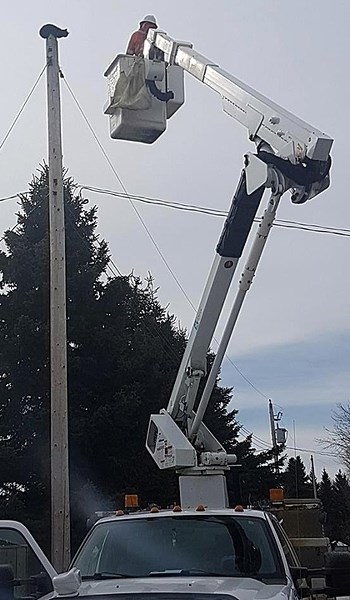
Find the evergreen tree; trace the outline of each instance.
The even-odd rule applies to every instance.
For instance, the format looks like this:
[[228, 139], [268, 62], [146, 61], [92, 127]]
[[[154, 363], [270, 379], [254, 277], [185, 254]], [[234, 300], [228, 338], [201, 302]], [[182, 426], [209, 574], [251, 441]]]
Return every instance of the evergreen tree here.
[[350, 545], [350, 486], [348, 478], [340, 469], [334, 478], [333, 489], [334, 507], [332, 512], [334, 517], [332, 532], [332, 537], [334, 541], [338, 541]]
[[236, 448], [236, 452], [239, 466], [233, 468], [228, 478], [230, 491], [235, 504], [236, 503], [264, 508], [267, 504], [269, 499], [269, 489], [282, 486], [282, 477], [281, 472], [285, 459], [282, 447], [279, 452], [277, 464], [275, 458], [275, 453], [274, 449], [257, 452], [252, 443], [252, 436], [250, 435]]
[[350, 545], [350, 484], [348, 478], [340, 469], [332, 482], [328, 474], [324, 469], [318, 493], [323, 505], [326, 514], [325, 533], [328, 538], [333, 542], [341, 542]]
[[[145, 449], [145, 439], [150, 414], [166, 407], [186, 342], [185, 332], [176, 328], [174, 318], [160, 305], [151, 279], [144, 285], [139, 278], [107, 276], [108, 245], [96, 235], [97, 214], [76, 191], [73, 181], [67, 177], [64, 186], [66, 221], [69, 435], [74, 540], [82, 536], [85, 518], [96, 509], [116, 507], [123, 493], [135, 491], [141, 495], [142, 504], [157, 502], [164, 506], [178, 499], [176, 476], [172, 473], [159, 471]], [[16, 229], [5, 233], [6, 251], [0, 252], [0, 421], [0, 517], [20, 519], [29, 525], [48, 549], [50, 472], [49, 286], [48, 193], [48, 168], [44, 166], [30, 184], [29, 194], [22, 196]], [[237, 410], [228, 411], [232, 390], [216, 385], [204, 421], [229, 452], [236, 452], [244, 467], [247, 479], [248, 463], [255, 471], [241, 495], [244, 499], [265, 494], [267, 480], [274, 477], [271, 467], [272, 455], [266, 452], [256, 457], [249, 438], [239, 444], [237, 440], [239, 429], [236, 419]], [[233, 484], [239, 466], [230, 480]], [[209, 354], [209, 365], [214, 358]]]
[[309, 476], [307, 475], [305, 466], [300, 456], [296, 456], [296, 458], [290, 458], [286, 469], [282, 478], [286, 498], [311, 498], [313, 495], [312, 485]]

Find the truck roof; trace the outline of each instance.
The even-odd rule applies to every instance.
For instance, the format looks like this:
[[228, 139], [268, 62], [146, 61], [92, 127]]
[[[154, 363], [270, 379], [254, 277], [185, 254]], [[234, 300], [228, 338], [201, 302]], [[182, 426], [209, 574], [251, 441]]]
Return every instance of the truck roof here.
[[225, 509], [206, 509], [202, 510], [190, 509], [181, 509], [181, 511], [172, 509], [161, 509], [157, 512], [153, 512], [150, 510], [142, 510], [129, 513], [124, 513], [121, 511], [107, 514], [98, 520], [98, 523], [103, 522], [134, 519], [151, 518], [160, 518], [165, 517], [180, 518], [186, 516], [200, 517], [203, 516], [234, 516], [240, 518], [258, 518], [266, 520], [266, 512], [259, 510], [246, 508], [244, 509], [227, 508]]

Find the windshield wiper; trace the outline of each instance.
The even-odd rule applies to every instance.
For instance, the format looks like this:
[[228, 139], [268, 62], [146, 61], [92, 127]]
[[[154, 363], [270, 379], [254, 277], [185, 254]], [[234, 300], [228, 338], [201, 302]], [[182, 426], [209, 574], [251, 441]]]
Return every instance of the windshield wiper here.
[[187, 576], [196, 575], [200, 576], [223, 577], [231, 577], [236, 575], [230, 575], [226, 573], [222, 573], [212, 572], [200, 569], [193, 568], [191, 569], [176, 569], [172, 570], [172, 569], [161, 571], [151, 571], [148, 576], [150, 577], [154, 576], [155, 577], [162, 577], [183, 576]]
[[135, 577], [135, 576], [128, 574], [119, 573], [111, 572], [103, 571], [105, 572], [97, 572], [92, 575], [83, 575], [82, 578], [83, 581], [92, 580], [102, 580], [106, 579], [123, 578], [131, 578]]
[[245, 572], [229, 573], [225, 573], [208, 571], [200, 569], [193, 568], [191, 569], [170, 569], [162, 571], [152, 571], [147, 575], [151, 577], [196, 576], [224, 578], [247, 578], [254, 579], [266, 584], [281, 584], [284, 580], [280, 578], [273, 578], [263, 577], [258, 574], [254, 573]]
[[286, 580], [280, 577], [270, 577], [262, 575], [255, 573], [248, 573], [250, 572], [245, 573], [243, 572], [238, 575], [240, 577], [244, 578], [248, 578], [256, 580], [268, 585], [272, 584], [281, 585], [285, 584]]

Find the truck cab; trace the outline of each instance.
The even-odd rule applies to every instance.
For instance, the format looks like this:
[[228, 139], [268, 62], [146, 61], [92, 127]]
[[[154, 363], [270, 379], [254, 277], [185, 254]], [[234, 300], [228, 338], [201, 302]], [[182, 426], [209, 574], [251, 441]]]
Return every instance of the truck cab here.
[[[240, 507], [210, 510], [201, 505], [195, 509], [183, 510], [177, 506], [170, 510], [161, 510], [155, 507], [150, 510], [125, 514], [121, 511], [97, 521], [86, 536], [66, 573], [58, 575], [26, 528], [22, 524], [12, 521], [0, 521], [0, 600], [72, 598], [86, 598], [98, 600], [111, 600], [117, 596], [122, 600], [241, 600], [263, 599], [290, 600], [304, 597], [310, 594], [306, 581], [308, 576], [307, 570], [301, 567], [297, 556], [283, 529], [274, 515], [268, 512]], [[341, 572], [337, 569], [338, 584], [341, 585]]]

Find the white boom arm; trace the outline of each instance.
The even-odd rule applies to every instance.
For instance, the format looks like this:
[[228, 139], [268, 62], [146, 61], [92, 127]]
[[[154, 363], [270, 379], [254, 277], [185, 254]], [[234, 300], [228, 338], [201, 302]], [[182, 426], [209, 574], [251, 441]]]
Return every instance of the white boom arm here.
[[279, 156], [286, 158], [294, 164], [298, 162], [306, 156], [311, 159], [321, 161], [327, 161], [333, 141], [330, 137], [281, 107], [224, 70], [204, 56], [193, 50], [192, 44], [174, 40], [164, 32], [150, 29], [144, 51], [146, 57], [153, 45], [163, 52], [165, 61], [171, 65], [176, 65], [210, 87], [221, 95], [225, 112], [238, 121], [248, 129], [250, 139], [254, 141], [256, 136], [270, 145]]
[[[333, 142], [332, 138], [300, 119], [222, 69], [210, 60], [193, 50], [191, 43], [176, 41], [161, 31], [150, 29], [144, 51], [146, 61], [156, 48], [162, 52], [166, 64], [179, 66], [221, 95], [225, 111], [248, 129], [249, 138], [259, 146], [258, 156], [248, 156], [245, 172], [245, 182], [241, 179], [233, 205], [235, 222], [231, 236], [237, 238], [239, 228], [242, 240], [221, 253], [219, 248], [212, 267], [167, 409], [168, 413], [176, 420], [183, 418], [192, 420], [192, 413], [200, 381], [206, 371], [206, 358], [208, 349], [232, 279], [252, 222], [248, 217], [248, 224], [240, 222], [243, 213], [237, 215], [237, 205], [245, 206], [249, 200], [254, 205], [252, 210], [256, 211], [262, 192], [254, 199], [252, 192], [256, 193], [260, 186], [271, 187], [268, 182], [269, 168], [283, 175], [283, 192], [292, 189], [292, 200], [300, 204], [329, 186], [330, 150]], [[222, 358], [222, 345], [204, 394], [207, 399], [212, 389]], [[187, 427], [187, 434], [198, 432], [200, 415], [198, 413], [193, 427]], [[230, 335], [227, 330], [224, 335], [227, 345]], [[237, 320], [238, 314], [230, 319]], [[242, 227], [246, 232], [242, 236]]]
[[[146, 447], [159, 467], [177, 469], [187, 477], [180, 477], [180, 493], [183, 506], [190, 506], [199, 501], [211, 506], [223, 506], [228, 502], [224, 472], [235, 460], [234, 455], [227, 455], [224, 449], [203, 423], [203, 417], [219, 371], [221, 362], [247, 292], [250, 286], [269, 234], [281, 196], [289, 189], [292, 202], [299, 204], [317, 195], [329, 186], [330, 154], [333, 139], [284, 109], [223, 70], [216, 64], [194, 51], [191, 43], [175, 41], [164, 32], [150, 29], [144, 48], [144, 80], [153, 98], [149, 109], [130, 110], [132, 102], [123, 103], [113, 91], [119, 76], [125, 78], [132, 68], [133, 57], [117, 57], [106, 72], [110, 87], [108, 104], [105, 112], [110, 115], [111, 137], [152, 143], [166, 128], [165, 119], [170, 118], [183, 102], [183, 70], [189, 73], [221, 95], [224, 111], [247, 128], [250, 140], [256, 144], [256, 154], [245, 154], [245, 166], [217, 247], [217, 251], [167, 408], [150, 418]], [[272, 189], [269, 201], [253, 242], [224, 334], [195, 414], [197, 389], [207, 372], [207, 353], [233, 277], [266, 187]], [[167, 87], [179, 83], [178, 72], [182, 85], [174, 93]], [[161, 82], [161, 89], [157, 88], [156, 81]]]

